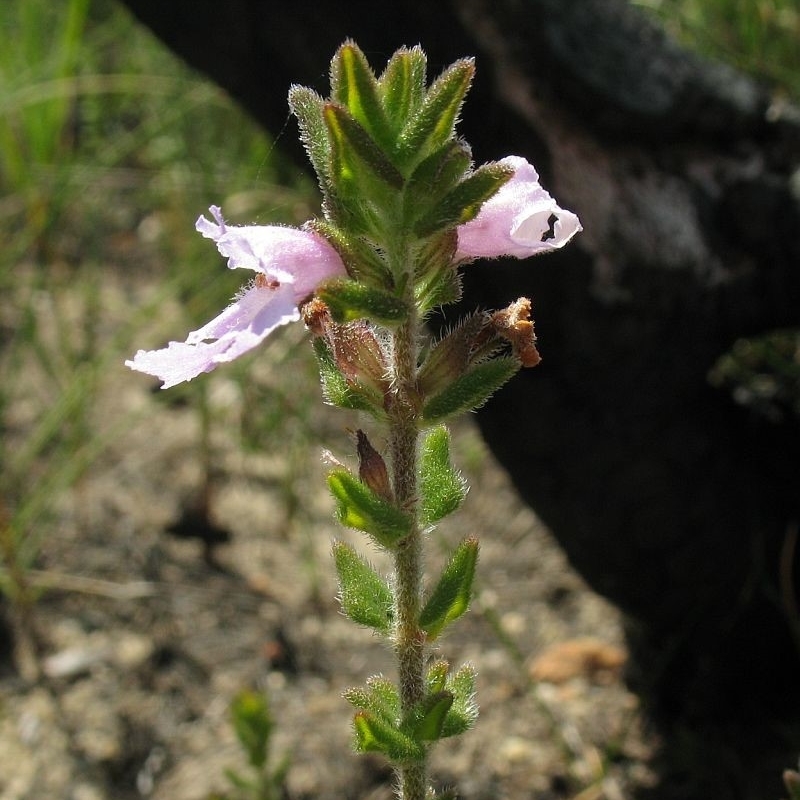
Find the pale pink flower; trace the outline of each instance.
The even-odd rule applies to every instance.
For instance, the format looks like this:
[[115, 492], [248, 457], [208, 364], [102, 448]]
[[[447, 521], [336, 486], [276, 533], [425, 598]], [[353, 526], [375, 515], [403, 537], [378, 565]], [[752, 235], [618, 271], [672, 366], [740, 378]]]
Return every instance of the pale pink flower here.
[[300, 319], [299, 306], [326, 279], [346, 275], [345, 267], [337, 252], [325, 239], [313, 231], [281, 226], [227, 226], [219, 208], [212, 205], [210, 210], [215, 222], [200, 216], [195, 227], [203, 236], [214, 240], [220, 253], [228, 258], [229, 268], [246, 268], [256, 271], [256, 277], [221, 314], [201, 328], [190, 333], [185, 342], [170, 342], [166, 348], [151, 351], [139, 350], [133, 359], [125, 362], [129, 368], [159, 377], [165, 389], [214, 369], [220, 363], [229, 362], [257, 346], [278, 327]]
[[538, 174], [533, 166], [523, 158], [509, 155], [498, 163], [514, 168], [514, 175], [493, 197], [486, 201], [476, 217], [458, 228], [458, 246], [456, 256], [459, 260], [508, 256], [523, 258], [562, 247], [582, 228], [577, 215], [559, 207], [553, 198], [540, 186]]

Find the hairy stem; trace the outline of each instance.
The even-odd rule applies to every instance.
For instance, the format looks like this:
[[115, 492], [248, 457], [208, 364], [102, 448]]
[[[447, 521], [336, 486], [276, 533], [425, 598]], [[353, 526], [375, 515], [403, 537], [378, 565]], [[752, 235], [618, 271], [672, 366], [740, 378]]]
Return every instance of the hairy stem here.
[[[398, 663], [402, 713], [406, 712], [423, 697], [424, 635], [418, 624], [421, 602], [422, 580], [422, 541], [417, 519], [417, 443], [418, 433], [415, 394], [415, 377], [417, 353], [418, 319], [414, 315], [395, 332], [393, 338], [393, 394], [390, 415], [390, 452], [393, 474], [393, 486], [396, 502], [415, 519], [412, 532], [400, 543], [395, 555], [395, 592], [396, 614], [395, 647]], [[423, 762], [407, 764], [399, 768], [400, 800], [424, 800], [427, 789], [427, 764]]]

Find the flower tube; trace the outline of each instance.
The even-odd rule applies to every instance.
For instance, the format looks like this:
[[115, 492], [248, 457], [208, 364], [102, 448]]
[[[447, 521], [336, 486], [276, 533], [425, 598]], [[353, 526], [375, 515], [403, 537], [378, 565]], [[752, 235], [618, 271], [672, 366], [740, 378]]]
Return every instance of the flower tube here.
[[541, 187], [536, 169], [522, 157], [508, 156], [498, 163], [514, 168], [514, 175], [496, 194], [484, 203], [476, 217], [458, 228], [458, 243], [456, 259], [463, 260], [512, 256], [520, 259], [563, 247], [582, 228], [577, 215], [559, 207], [555, 200]]

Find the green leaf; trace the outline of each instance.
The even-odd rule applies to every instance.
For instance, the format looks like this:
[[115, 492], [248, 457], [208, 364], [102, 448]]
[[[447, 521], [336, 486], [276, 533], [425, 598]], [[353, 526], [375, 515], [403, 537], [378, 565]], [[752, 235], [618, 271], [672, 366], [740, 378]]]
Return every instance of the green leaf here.
[[356, 623], [370, 627], [384, 634], [388, 634], [392, 626], [393, 595], [387, 583], [350, 546], [342, 542], [334, 542], [333, 553], [340, 586], [340, 602], [344, 613]]
[[363, 237], [351, 235], [340, 227], [326, 220], [318, 219], [307, 223], [308, 227], [323, 236], [336, 250], [346, 265], [348, 274], [355, 279], [362, 283], [367, 283], [372, 286], [386, 288], [390, 278], [390, 270], [380, 253], [367, 241]]
[[477, 365], [445, 388], [424, 406], [423, 415], [426, 421], [430, 423], [438, 421], [455, 414], [476, 409], [485, 403], [493, 393], [514, 376], [520, 370], [520, 362], [512, 357], [498, 357]]
[[459, 544], [443, 571], [435, 588], [421, 611], [419, 621], [420, 628], [427, 634], [429, 640], [435, 639], [447, 625], [462, 615], [469, 607], [479, 548], [478, 539], [468, 538]]
[[346, 108], [352, 116], [384, 149], [393, 147], [394, 142], [379, 93], [377, 80], [362, 51], [353, 41], [347, 41], [339, 49], [331, 62], [331, 78], [332, 100]]
[[445, 738], [463, 733], [473, 727], [478, 716], [478, 709], [475, 703], [475, 684], [476, 674], [474, 668], [470, 665], [465, 665], [447, 681], [447, 690], [453, 694], [454, 700], [453, 704], [445, 719], [440, 738]]
[[459, 112], [474, 75], [474, 61], [470, 59], [462, 59], [450, 66], [433, 84], [427, 93], [420, 109], [407, 123], [400, 135], [400, 156], [405, 163], [418, 163], [430, 153], [442, 146], [452, 137]]
[[296, 116], [299, 125], [301, 140], [307, 152], [324, 192], [330, 187], [330, 158], [331, 154], [327, 128], [325, 124], [322, 111], [325, 101], [315, 92], [309, 88], [297, 85], [293, 85], [290, 90], [288, 99], [291, 112]]
[[446, 717], [455, 700], [452, 693], [448, 691], [442, 691], [425, 698], [416, 714], [417, 718], [412, 730], [412, 736], [417, 741], [437, 741], [441, 736]]
[[462, 281], [458, 270], [450, 265], [416, 283], [414, 287], [416, 302], [422, 313], [429, 311], [434, 308], [454, 303], [461, 299], [462, 293]]
[[353, 410], [367, 411], [377, 418], [383, 418], [384, 414], [382, 407], [383, 398], [369, 387], [361, 383], [349, 382], [338, 368], [331, 352], [323, 338], [316, 338], [313, 343], [314, 351], [317, 357], [321, 380], [323, 395], [326, 402], [337, 407]]
[[401, 48], [393, 54], [378, 82], [378, 86], [383, 102], [387, 117], [397, 135], [410, 116], [416, 112], [424, 97], [426, 85], [427, 60], [425, 54], [418, 45], [409, 49]]
[[504, 165], [494, 163], [481, 166], [444, 196], [431, 213], [421, 218], [414, 228], [414, 232], [421, 237], [429, 236], [439, 230], [457, 226], [472, 220], [478, 213], [484, 202], [496, 194], [499, 189], [511, 178], [513, 171]]
[[325, 282], [317, 291], [317, 295], [328, 305], [332, 316], [336, 322], [343, 323], [365, 318], [386, 324], [403, 322], [408, 317], [409, 309], [403, 300], [391, 293], [365, 285], [359, 282], [344, 278]]
[[444, 425], [431, 429], [424, 438], [420, 452], [421, 517], [423, 524], [429, 525], [454, 512], [463, 501], [466, 495], [465, 481], [451, 465], [449, 449], [450, 441], [449, 432]]
[[354, 726], [356, 737], [356, 747], [359, 752], [382, 752], [392, 761], [397, 762], [411, 762], [420, 761], [425, 756], [425, 748], [423, 744], [415, 741], [392, 724], [375, 716], [367, 711], [361, 711], [354, 716]]
[[358, 752], [379, 752], [386, 753], [389, 746], [386, 742], [383, 730], [376, 725], [378, 721], [366, 711], [361, 711], [355, 715], [353, 721], [356, 738], [356, 748]]
[[461, 182], [465, 177], [472, 163], [472, 154], [469, 145], [461, 139], [450, 139], [420, 162], [409, 178], [407, 184], [407, 190], [433, 191], [439, 196], [443, 196]]
[[419, 221], [434, 213], [441, 198], [448, 194], [464, 177], [471, 165], [471, 153], [469, 147], [461, 140], [450, 140], [426, 158], [415, 168], [406, 185], [404, 197], [404, 220], [409, 227], [414, 227]]
[[426, 680], [429, 696], [445, 691], [453, 697], [452, 705], [446, 716], [440, 738], [444, 738], [462, 733], [473, 725], [477, 717], [478, 710], [474, 701], [476, 676], [474, 668], [470, 665], [465, 665], [453, 675], [449, 675], [449, 663], [443, 659], [433, 663], [429, 669]]
[[476, 312], [459, 321], [457, 325], [434, 344], [427, 355], [418, 373], [418, 386], [424, 396], [436, 395], [449, 388], [452, 384], [485, 359], [479, 357], [475, 359], [475, 351], [481, 349], [479, 344], [489, 316], [483, 312]]
[[457, 301], [461, 295], [461, 279], [454, 260], [458, 239], [456, 230], [448, 230], [428, 239], [415, 258], [414, 293], [417, 306], [423, 314], [430, 309]]
[[366, 687], [348, 689], [344, 694], [345, 699], [358, 709], [368, 711], [389, 723], [394, 724], [399, 717], [400, 709], [400, 699], [397, 689], [392, 682], [381, 676], [373, 676], [368, 679]]
[[434, 662], [429, 668], [426, 678], [427, 689], [430, 694], [435, 694], [442, 691], [445, 687], [449, 669], [449, 663], [445, 660], [441, 659]]
[[322, 112], [331, 145], [332, 180], [335, 187], [347, 195], [366, 194], [366, 199], [384, 199], [399, 191], [404, 186], [404, 178], [369, 134], [344, 106], [326, 102], [323, 107]]
[[345, 469], [338, 469], [331, 472], [328, 477], [328, 483], [331, 491], [338, 503], [337, 516], [342, 525], [367, 532], [378, 544], [388, 549], [392, 548], [411, 531], [412, 521], [410, 517], [394, 505], [378, 496]]
[[261, 693], [249, 690], [244, 690], [235, 697], [232, 703], [231, 712], [234, 728], [238, 739], [248, 756], [249, 763], [254, 767], [259, 769], [266, 764], [270, 738], [273, 728], [273, 723], [266, 697]]

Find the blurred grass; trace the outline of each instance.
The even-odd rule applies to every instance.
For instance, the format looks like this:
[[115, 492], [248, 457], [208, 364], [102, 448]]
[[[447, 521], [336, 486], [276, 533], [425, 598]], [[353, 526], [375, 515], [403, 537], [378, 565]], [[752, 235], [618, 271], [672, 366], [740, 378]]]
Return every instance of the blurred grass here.
[[654, 13], [671, 33], [687, 45], [708, 56], [728, 62], [767, 82], [796, 102], [800, 101], [800, 5], [797, 0], [631, 0], [637, 5]]
[[[53, 502], [64, 489], [74, 488], [102, 452], [132, 420], [97, 412], [98, 393], [126, 371], [121, 362], [139, 347], [159, 346], [168, 336], [177, 337], [219, 311], [241, 285], [243, 277], [227, 271], [214, 248], [194, 231], [193, 220], [211, 204], [222, 204], [231, 219], [296, 222], [309, 216], [314, 189], [297, 175], [287, 184], [278, 180], [288, 167], [276, 164], [274, 143], [216, 86], [192, 72], [111, 0], [4, 0], [0, 5], [0, 254], [0, 500], [3, 512], [0, 587], [18, 600], [33, 601], [32, 592], [8, 582], [35, 564], [53, 518]], [[164, 302], [180, 298], [177, 317], [162, 320]], [[149, 279], [160, 288], [148, 294], [138, 291]], [[120, 296], [132, 302], [120, 309]]]

